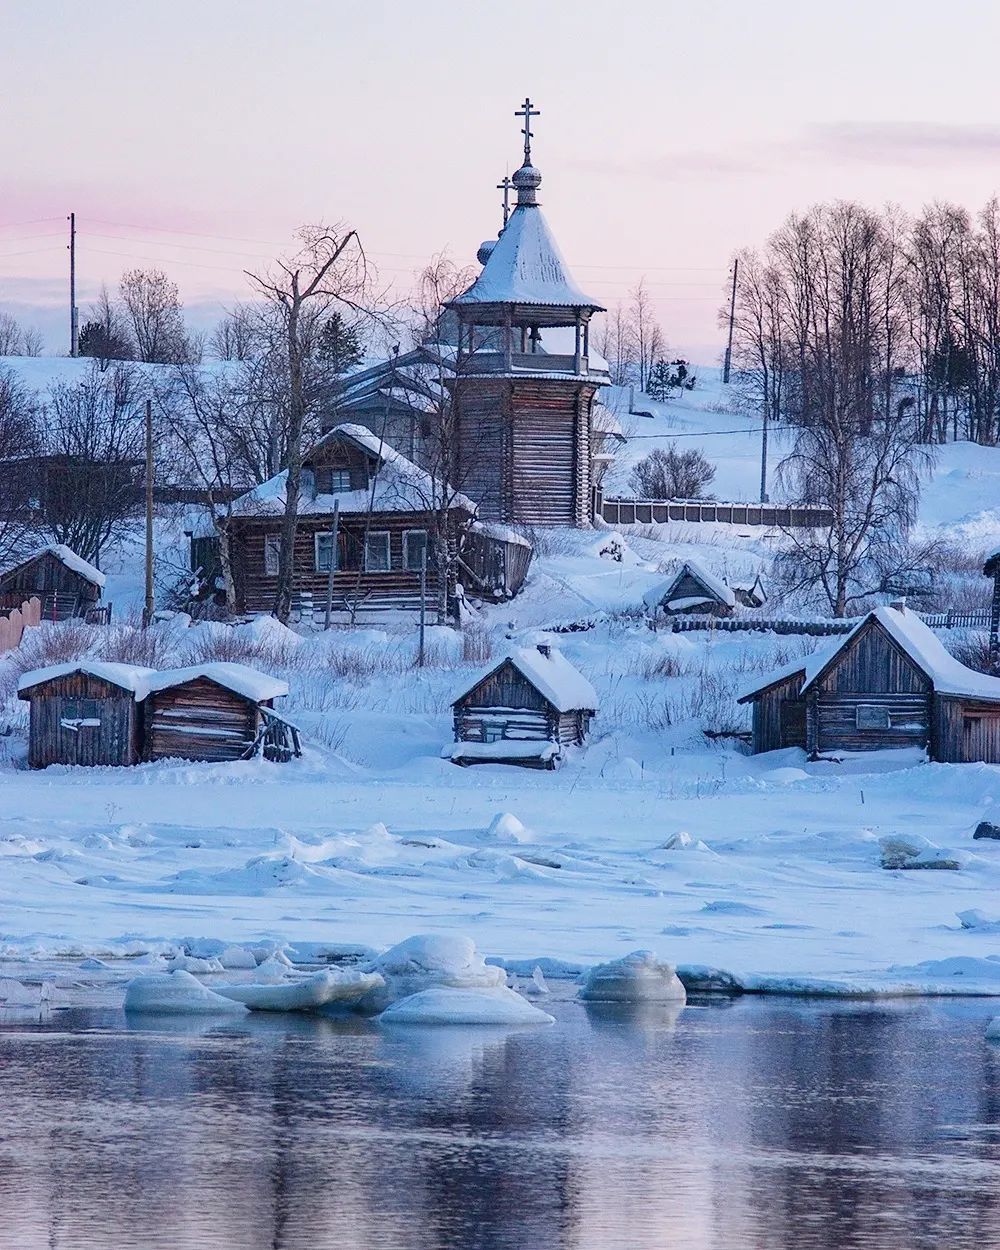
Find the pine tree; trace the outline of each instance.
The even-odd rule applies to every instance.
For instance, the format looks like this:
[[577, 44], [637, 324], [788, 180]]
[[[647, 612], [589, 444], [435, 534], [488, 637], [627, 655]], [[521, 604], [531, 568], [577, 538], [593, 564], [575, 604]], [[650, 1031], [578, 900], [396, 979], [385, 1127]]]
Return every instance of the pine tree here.
[[364, 360], [364, 348], [359, 325], [347, 324], [340, 312], [334, 312], [326, 320], [321, 331], [318, 351], [321, 358], [328, 363], [336, 374], [343, 374]]

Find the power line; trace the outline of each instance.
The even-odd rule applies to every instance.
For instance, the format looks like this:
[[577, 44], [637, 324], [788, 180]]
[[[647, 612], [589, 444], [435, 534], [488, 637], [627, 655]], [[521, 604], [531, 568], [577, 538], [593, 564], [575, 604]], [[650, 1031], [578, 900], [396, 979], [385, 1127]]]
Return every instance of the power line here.
[[36, 224], [46, 223], [56, 221], [61, 221], [62, 217], [45, 217], [47, 218], [34, 219], [13, 223], [0, 223], [0, 229], [11, 229]]

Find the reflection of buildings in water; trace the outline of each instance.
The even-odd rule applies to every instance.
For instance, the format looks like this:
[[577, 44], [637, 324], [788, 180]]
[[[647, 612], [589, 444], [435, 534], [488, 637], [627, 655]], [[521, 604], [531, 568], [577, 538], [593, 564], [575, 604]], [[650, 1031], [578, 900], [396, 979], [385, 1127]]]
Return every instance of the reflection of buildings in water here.
[[5, 1105], [0, 1138], [0, 1244], [73, 1250], [101, 1235], [103, 1245], [286, 1247], [475, 1247], [479, 1250], [606, 1250], [679, 1244], [689, 1247], [883, 1247], [887, 1250], [1000, 1244], [998, 1137], [974, 1128], [997, 1123], [1000, 1057], [982, 1043], [984, 1005], [927, 1003], [907, 1005], [743, 1001], [723, 1008], [631, 1013], [563, 1004], [556, 1028], [520, 1031], [383, 1029], [371, 1022], [259, 1016], [234, 1023], [141, 1027], [120, 1033], [0, 1035], [0, 1089]]

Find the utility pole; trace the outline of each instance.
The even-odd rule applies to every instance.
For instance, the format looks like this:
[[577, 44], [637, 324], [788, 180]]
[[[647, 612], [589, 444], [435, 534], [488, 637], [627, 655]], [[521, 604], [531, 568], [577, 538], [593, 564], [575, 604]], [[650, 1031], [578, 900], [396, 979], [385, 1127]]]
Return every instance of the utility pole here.
[[419, 647], [418, 652], [418, 666], [422, 668], [425, 664], [426, 599], [427, 573], [427, 550], [426, 538], [421, 556], [420, 587]]
[[324, 630], [329, 630], [331, 624], [334, 584], [334, 577], [338, 561], [339, 497], [334, 501], [334, 507], [331, 534], [331, 542], [329, 566], [327, 582]]
[[78, 316], [76, 300], [76, 241], [75, 212], [71, 212], [68, 219], [70, 224], [69, 243], [68, 248], [70, 255], [70, 356], [75, 358], [78, 354]]
[[145, 401], [145, 588], [145, 596], [143, 616], [143, 624], [147, 627], [152, 624], [154, 611], [153, 570], [153, 476], [154, 470], [153, 447], [152, 408], [151, 399]]
[[769, 419], [769, 407], [766, 402], [763, 411], [762, 438], [761, 461], [760, 503], [768, 503], [768, 498], [766, 486], [767, 478], [768, 425]]
[[731, 300], [728, 329], [728, 338], [724, 361], [723, 383], [727, 385], [730, 381], [733, 337], [734, 333], [735, 309], [737, 288], [738, 260], [734, 258], [732, 278]]

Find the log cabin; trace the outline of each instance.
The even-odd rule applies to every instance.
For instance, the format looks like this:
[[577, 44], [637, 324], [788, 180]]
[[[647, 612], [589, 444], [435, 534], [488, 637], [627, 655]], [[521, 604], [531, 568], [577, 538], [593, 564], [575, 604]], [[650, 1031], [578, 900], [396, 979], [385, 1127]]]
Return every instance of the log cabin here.
[[23, 674], [18, 685], [18, 697], [30, 704], [28, 764], [32, 768], [44, 768], [52, 764], [95, 766], [103, 765], [120, 766], [136, 764], [142, 759], [142, 703], [148, 693], [153, 669], [98, 661], [74, 661]]
[[[531, 559], [531, 545], [519, 535], [483, 524], [472, 525], [477, 506], [463, 494], [447, 487], [362, 425], [342, 424], [325, 435], [305, 458], [294, 557], [294, 598], [315, 613], [325, 610], [333, 557], [332, 604], [335, 616], [391, 610], [413, 612], [420, 608], [421, 567], [426, 556], [426, 603], [432, 610], [441, 587], [433, 543], [444, 513], [447, 538], [458, 549], [446, 593], [452, 613], [457, 612], [459, 580], [471, 596], [499, 601], [518, 593]], [[270, 612], [276, 596], [286, 474], [281, 474], [235, 500], [224, 524], [230, 551], [236, 610], [241, 613]], [[332, 550], [334, 512], [338, 517], [335, 555]]]
[[0, 574], [0, 608], [17, 606], [29, 597], [37, 597], [41, 604], [41, 620], [48, 621], [93, 617], [97, 610], [106, 581], [104, 574], [65, 545], [51, 544], [35, 551], [15, 566]]
[[216, 762], [246, 759], [258, 755], [283, 762], [301, 753], [297, 729], [273, 709], [274, 699], [288, 695], [287, 683], [240, 664], [217, 662], [154, 674], [149, 680], [144, 720], [144, 759], [153, 760], [176, 758]]
[[455, 742], [442, 753], [462, 765], [491, 762], [552, 769], [561, 761], [564, 747], [583, 745], [599, 703], [591, 683], [555, 648], [543, 642], [535, 647], [513, 648], [504, 659], [465, 688], [453, 702]]
[[771, 674], [738, 700], [753, 705], [752, 750], [756, 753], [797, 745], [817, 757], [838, 753], [908, 747], [924, 748], [931, 760], [950, 763], [977, 762], [1000, 763], [1000, 679], [968, 669], [950, 654], [929, 627], [913, 612], [900, 605], [876, 608], [848, 634]]
[[645, 596], [645, 601], [655, 614], [669, 616], [681, 614], [692, 614], [718, 616], [729, 616], [737, 603], [736, 593], [725, 581], [713, 574], [697, 561], [689, 560], [684, 563], [678, 573], [666, 583], [654, 589]]

